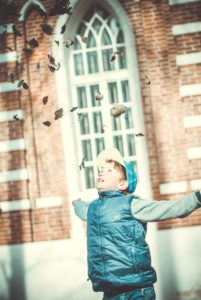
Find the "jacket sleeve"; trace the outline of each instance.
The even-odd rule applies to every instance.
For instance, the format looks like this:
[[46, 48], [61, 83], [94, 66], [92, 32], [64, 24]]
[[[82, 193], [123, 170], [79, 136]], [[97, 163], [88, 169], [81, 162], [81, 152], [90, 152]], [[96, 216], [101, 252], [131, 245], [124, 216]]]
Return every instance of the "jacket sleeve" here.
[[74, 207], [74, 211], [77, 216], [82, 220], [85, 221], [87, 221], [87, 215], [88, 211], [89, 203], [81, 200], [82, 199], [77, 199], [79, 200], [74, 200], [72, 203]]
[[154, 201], [137, 198], [133, 198], [131, 205], [131, 209], [133, 216], [137, 219], [142, 222], [150, 222], [174, 219], [175, 218], [188, 216], [190, 214], [195, 210], [201, 207], [201, 194], [199, 190], [198, 192], [190, 194], [184, 197], [179, 200], [163, 200], [159, 201], [153, 200]]

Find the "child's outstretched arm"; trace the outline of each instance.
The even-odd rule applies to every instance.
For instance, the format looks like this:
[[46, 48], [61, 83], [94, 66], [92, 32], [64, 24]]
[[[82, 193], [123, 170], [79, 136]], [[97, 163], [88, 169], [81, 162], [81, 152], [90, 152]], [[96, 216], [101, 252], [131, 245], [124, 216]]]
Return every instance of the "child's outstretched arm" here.
[[179, 200], [170, 200], [154, 201], [137, 198], [132, 200], [131, 208], [133, 216], [137, 219], [142, 222], [149, 222], [167, 220], [182, 217], [188, 216], [190, 214], [195, 210], [201, 207], [201, 191], [197, 191], [199, 192], [194, 192], [184, 197]]
[[72, 205], [73, 203], [75, 213], [81, 220], [86, 221], [87, 221], [87, 215], [89, 203], [81, 200], [82, 199], [79, 199], [72, 201]]

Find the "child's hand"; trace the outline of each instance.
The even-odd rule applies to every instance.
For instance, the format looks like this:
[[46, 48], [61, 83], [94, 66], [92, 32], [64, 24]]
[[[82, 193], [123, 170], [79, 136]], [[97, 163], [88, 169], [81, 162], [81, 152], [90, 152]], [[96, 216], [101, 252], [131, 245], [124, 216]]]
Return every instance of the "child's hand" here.
[[74, 206], [78, 203], [82, 201], [80, 198], [72, 201], [73, 206]]

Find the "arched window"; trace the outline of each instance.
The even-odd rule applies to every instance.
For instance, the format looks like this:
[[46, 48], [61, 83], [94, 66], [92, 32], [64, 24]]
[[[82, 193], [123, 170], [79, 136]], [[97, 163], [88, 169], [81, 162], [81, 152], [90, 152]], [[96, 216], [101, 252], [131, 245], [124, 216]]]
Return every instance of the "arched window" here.
[[[118, 148], [126, 160], [132, 161], [137, 169], [137, 161], [135, 144], [133, 109], [130, 95], [129, 74], [127, 67], [128, 63], [126, 55], [126, 47], [123, 33], [117, 20], [106, 10], [102, 7], [96, 4], [87, 13], [79, 24], [78, 29], [74, 43], [74, 48], [72, 52], [71, 67], [72, 72], [70, 76], [73, 94], [73, 106], [78, 106], [77, 114], [74, 114], [76, 127], [77, 146], [79, 150], [79, 156], [85, 160], [85, 167], [81, 172], [81, 176], [82, 188], [95, 188], [95, 178], [97, 175], [96, 158], [98, 153], [106, 147], [114, 147]], [[125, 105], [127, 109], [125, 113], [119, 117], [112, 117], [111, 110], [115, 103], [121, 103]], [[101, 98], [100, 94], [104, 96], [102, 100], [97, 100], [97, 98]]]

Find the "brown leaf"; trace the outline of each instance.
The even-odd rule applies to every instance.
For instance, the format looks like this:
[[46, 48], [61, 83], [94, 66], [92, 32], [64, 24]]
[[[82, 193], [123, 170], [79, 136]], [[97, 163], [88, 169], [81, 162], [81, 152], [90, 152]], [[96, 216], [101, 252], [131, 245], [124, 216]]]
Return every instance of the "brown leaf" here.
[[75, 43], [74, 42], [72, 39], [68, 38], [64, 41], [64, 42], [67, 48], [68, 48]]
[[137, 137], [141, 137], [145, 135], [142, 133], [138, 133], [134, 135]]
[[24, 48], [21, 50], [23, 50], [25, 54], [30, 55], [33, 53], [32, 49], [28, 48]]
[[13, 119], [18, 120], [20, 120], [18, 116], [17, 115], [16, 113], [13, 117]]
[[48, 35], [52, 35], [53, 33], [53, 27], [51, 25], [47, 24], [42, 24], [41, 27], [44, 33]]
[[48, 101], [48, 96], [45, 96], [45, 98], [44, 96], [42, 100], [44, 105], [46, 105]]
[[81, 40], [82, 40], [83, 43], [87, 43], [87, 37], [86, 36], [82, 36]]
[[102, 94], [100, 92], [96, 95], [95, 99], [98, 101], [102, 100], [104, 98]]
[[51, 123], [50, 121], [46, 121], [42, 123], [44, 124], [44, 125], [48, 127], [52, 124]]
[[145, 83], [148, 85], [152, 84], [151, 83], [151, 81], [149, 77], [147, 76], [145, 76]]
[[72, 112], [78, 109], [79, 107], [77, 105], [76, 107], [72, 107], [70, 111], [71, 112]]
[[63, 117], [64, 113], [64, 112], [63, 108], [61, 108], [55, 111], [55, 118], [54, 119], [56, 120], [62, 117]]
[[112, 116], [117, 117], [121, 116], [122, 114], [126, 112], [127, 108], [127, 107], [124, 106], [124, 104], [117, 103], [115, 104], [114, 105], [111, 111]]

